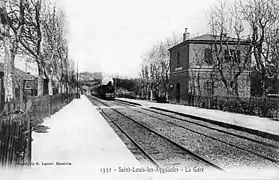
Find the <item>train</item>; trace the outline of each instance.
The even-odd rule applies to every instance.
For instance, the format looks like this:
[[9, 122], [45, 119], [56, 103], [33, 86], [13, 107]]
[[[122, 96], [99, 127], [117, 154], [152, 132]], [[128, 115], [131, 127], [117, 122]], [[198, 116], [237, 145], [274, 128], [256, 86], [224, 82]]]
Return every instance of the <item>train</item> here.
[[115, 88], [110, 81], [109, 83], [105, 85], [101, 85], [96, 88], [97, 89], [92, 89], [91, 94], [92, 96], [96, 96], [102, 99], [109, 100], [114, 100], [115, 98]]

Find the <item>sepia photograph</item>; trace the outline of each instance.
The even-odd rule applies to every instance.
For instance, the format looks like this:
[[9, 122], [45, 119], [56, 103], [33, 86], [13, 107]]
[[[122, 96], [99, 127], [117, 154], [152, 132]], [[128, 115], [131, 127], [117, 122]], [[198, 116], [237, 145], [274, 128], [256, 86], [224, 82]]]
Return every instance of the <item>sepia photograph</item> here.
[[279, 180], [279, 0], [98, 0], [0, 0], [0, 180], [174, 180]]

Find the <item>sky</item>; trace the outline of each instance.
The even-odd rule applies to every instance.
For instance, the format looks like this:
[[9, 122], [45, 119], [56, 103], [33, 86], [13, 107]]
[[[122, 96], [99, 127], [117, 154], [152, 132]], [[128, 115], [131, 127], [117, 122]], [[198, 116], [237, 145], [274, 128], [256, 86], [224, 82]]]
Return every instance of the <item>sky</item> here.
[[101, 72], [129, 77], [138, 77], [141, 68], [142, 56], [147, 52], [158, 42], [172, 35], [173, 32], [182, 35], [186, 27], [191, 34], [201, 34], [208, 33], [207, 18], [206, 13], [217, 0], [130, 0], [60, 0], [55, 1], [62, 6], [66, 12], [68, 21], [69, 48], [69, 53], [70, 57], [79, 63], [79, 71], [97, 72]]

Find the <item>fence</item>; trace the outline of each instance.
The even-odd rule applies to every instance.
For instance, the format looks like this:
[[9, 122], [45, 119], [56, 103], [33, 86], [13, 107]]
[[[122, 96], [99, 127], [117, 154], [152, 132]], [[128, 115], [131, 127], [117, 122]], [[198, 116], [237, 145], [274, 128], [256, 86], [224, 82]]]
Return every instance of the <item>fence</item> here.
[[46, 117], [54, 113], [60, 109], [66, 104], [70, 102], [74, 98], [74, 94], [56, 94], [58, 95], [51, 96], [35, 97], [23, 103], [15, 102], [11, 102], [5, 105], [5, 107], [0, 116], [0, 162], [1, 166], [16, 167], [30, 164], [31, 160], [31, 152], [32, 132], [42, 121]]
[[208, 97], [204, 96], [189, 95], [189, 98], [188, 105], [204, 108], [215, 109], [231, 112], [244, 114], [251, 115], [256, 115], [256, 116], [272, 118], [272, 119], [279, 120], [279, 99], [274, 98], [270, 98], [252, 97], [248, 98], [226, 97], [212, 96]]

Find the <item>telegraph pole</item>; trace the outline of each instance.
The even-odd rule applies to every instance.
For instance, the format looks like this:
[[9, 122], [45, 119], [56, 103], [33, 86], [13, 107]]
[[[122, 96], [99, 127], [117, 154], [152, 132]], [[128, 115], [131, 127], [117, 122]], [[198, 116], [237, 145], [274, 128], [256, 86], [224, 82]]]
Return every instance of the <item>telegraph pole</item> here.
[[79, 97], [79, 91], [78, 84], [79, 86], [78, 77], [78, 60], [77, 62], [77, 100]]
[[117, 90], [117, 78], [115, 78], [115, 98], [117, 94], [117, 92], [116, 94]]

